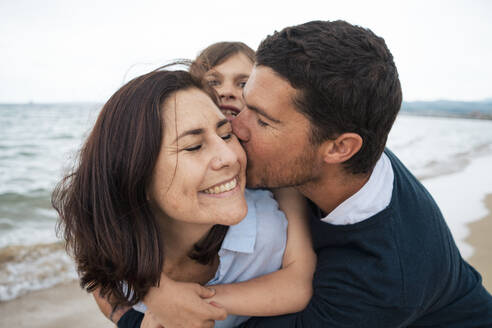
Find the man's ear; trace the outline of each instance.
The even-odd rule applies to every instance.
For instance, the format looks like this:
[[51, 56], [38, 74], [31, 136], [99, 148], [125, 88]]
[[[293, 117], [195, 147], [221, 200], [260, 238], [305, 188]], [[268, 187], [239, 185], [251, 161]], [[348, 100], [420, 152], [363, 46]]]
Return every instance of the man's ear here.
[[362, 138], [359, 134], [353, 133], [344, 133], [333, 140], [328, 140], [322, 143], [321, 148], [321, 154], [324, 162], [330, 164], [337, 164], [342, 163], [348, 160], [352, 157], [361, 149], [363, 142]]

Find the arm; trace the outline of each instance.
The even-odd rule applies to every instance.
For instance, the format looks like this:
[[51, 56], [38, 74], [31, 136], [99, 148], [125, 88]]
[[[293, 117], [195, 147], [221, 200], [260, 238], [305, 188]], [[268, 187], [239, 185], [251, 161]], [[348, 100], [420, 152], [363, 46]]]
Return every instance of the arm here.
[[130, 307], [121, 306], [113, 307], [110, 303], [108, 299], [101, 296], [99, 287], [92, 294], [99, 308], [104, 315], [111, 321], [116, 324], [117, 324], [122, 315], [126, 313], [130, 308]]
[[282, 263], [282, 268], [275, 272], [243, 282], [231, 284], [219, 285], [214, 286], [217, 294], [211, 300], [225, 307], [229, 314], [253, 316], [270, 316], [296, 312], [305, 308], [312, 296], [312, 281], [316, 258], [312, 248], [307, 216], [307, 202], [298, 192], [291, 188], [286, 188], [273, 191], [281, 210], [287, 215], [288, 223], [287, 244]]

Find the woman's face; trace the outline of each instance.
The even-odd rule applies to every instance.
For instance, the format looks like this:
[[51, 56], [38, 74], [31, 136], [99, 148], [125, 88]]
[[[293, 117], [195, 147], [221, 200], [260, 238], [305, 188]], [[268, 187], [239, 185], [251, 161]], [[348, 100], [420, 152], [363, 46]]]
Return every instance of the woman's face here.
[[245, 153], [234, 134], [230, 123], [206, 94], [195, 88], [179, 91], [167, 99], [163, 107], [163, 139], [159, 155], [155, 166], [149, 191], [149, 197], [157, 216], [193, 223], [233, 225], [241, 221], [247, 213], [247, 207], [244, 195], [246, 159]]
[[236, 53], [220, 64], [214, 67], [205, 74], [205, 79], [209, 85], [213, 87], [218, 93], [220, 101], [220, 108], [224, 114], [229, 119], [231, 119], [238, 115], [245, 105], [242, 95], [243, 88], [250, 75], [253, 65], [250, 59], [242, 53]]

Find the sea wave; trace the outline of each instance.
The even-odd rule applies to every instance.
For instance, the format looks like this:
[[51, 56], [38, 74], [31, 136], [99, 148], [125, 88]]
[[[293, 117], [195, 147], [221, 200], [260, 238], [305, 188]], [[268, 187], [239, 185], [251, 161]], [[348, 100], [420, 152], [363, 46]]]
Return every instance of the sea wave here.
[[46, 190], [37, 191], [26, 193], [18, 193], [14, 192], [0, 193], [0, 218], [11, 219], [16, 221], [18, 225], [22, 225], [27, 221], [50, 220], [56, 220], [56, 213], [51, 206], [50, 196], [50, 192]]
[[32, 291], [51, 287], [57, 284], [65, 282], [72, 281], [77, 278], [74, 264], [72, 260], [67, 254], [63, 242], [56, 242], [54, 243], [30, 245], [14, 245], [5, 247], [0, 249], [0, 301], [7, 301]]
[[50, 198], [52, 190], [63, 174], [64, 167], [70, 162], [93, 124], [101, 105], [96, 104], [42, 104], [40, 105], [0, 105], [0, 173], [0, 301], [11, 299], [30, 291], [49, 287], [61, 282], [76, 278], [74, 267], [62, 244], [55, 234], [57, 215], [51, 205]]
[[423, 180], [433, 177], [446, 175], [461, 171], [468, 166], [473, 159], [492, 154], [492, 121], [425, 117], [399, 115], [388, 138], [388, 146], [419, 179]]

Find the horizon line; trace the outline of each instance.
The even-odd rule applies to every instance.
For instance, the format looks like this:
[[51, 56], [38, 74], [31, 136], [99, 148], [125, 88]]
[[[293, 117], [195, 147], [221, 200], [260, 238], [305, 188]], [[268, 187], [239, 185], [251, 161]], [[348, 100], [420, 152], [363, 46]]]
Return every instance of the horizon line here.
[[[6, 102], [0, 101], [0, 105], [49, 105], [84, 104], [103, 104], [107, 101], [85, 100], [79, 101], [44, 101], [40, 102], [36, 101], [29, 101], [19, 102], [15, 101], [11, 102]], [[461, 100], [441, 98], [430, 100], [403, 100], [402, 103], [427, 102], [462, 102], [466, 103], [483, 102], [492, 102], [492, 97], [485, 98], [472, 100]]]

